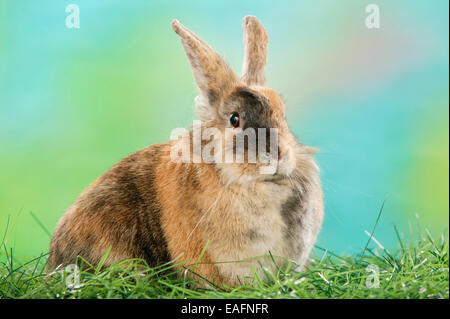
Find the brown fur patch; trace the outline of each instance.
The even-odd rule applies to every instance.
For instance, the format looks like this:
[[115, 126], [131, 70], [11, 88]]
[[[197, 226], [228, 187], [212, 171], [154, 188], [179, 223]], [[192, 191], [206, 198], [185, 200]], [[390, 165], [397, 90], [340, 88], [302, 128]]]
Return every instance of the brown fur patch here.
[[[198, 227], [208, 208], [214, 203], [218, 191], [220, 190], [217, 175], [211, 165], [187, 164], [181, 164], [173, 163], [168, 159], [158, 169], [156, 182], [158, 193], [163, 194], [161, 201], [162, 214], [161, 219], [163, 228], [167, 238], [168, 247], [173, 258], [178, 258], [177, 262], [185, 261], [184, 266], [200, 274], [216, 284], [220, 284], [222, 280], [218, 275], [217, 270], [209, 256], [207, 250], [199, 260], [203, 250], [207, 244], [209, 238], [205, 238], [202, 229]], [[166, 158], [170, 155], [167, 153]]]
[[125, 158], [103, 175], [82, 194], [63, 217], [57, 227], [53, 236], [50, 248], [51, 254], [49, 262], [54, 265], [74, 263], [77, 256], [81, 256], [93, 264], [97, 263], [110, 246], [113, 246], [105, 264], [127, 258], [143, 258], [151, 265], [156, 265], [170, 260], [165, 237], [160, 224], [160, 208], [158, 198], [154, 184], [155, 177], [154, 172], [157, 165], [161, 145], [155, 145], [131, 155]]

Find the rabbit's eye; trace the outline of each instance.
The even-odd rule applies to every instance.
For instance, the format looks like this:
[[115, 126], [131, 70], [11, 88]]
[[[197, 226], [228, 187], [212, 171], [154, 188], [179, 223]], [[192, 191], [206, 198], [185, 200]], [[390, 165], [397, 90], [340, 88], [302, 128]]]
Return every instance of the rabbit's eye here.
[[234, 127], [236, 128], [237, 127], [240, 125], [240, 118], [239, 113], [235, 112], [233, 112], [230, 118], [230, 124]]

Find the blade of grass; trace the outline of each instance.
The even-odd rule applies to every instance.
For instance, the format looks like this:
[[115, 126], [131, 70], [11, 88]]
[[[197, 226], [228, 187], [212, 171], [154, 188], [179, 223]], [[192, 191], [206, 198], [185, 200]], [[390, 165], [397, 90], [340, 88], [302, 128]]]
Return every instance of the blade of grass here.
[[403, 253], [404, 251], [405, 253], [405, 248], [402, 240], [398, 230], [395, 224], [393, 226], [398, 240], [401, 248]]
[[111, 251], [112, 247], [112, 245], [110, 245], [103, 256], [102, 257], [97, 266], [95, 270], [95, 273], [99, 273], [103, 266], [106, 261], [107, 258]]
[[2, 240], [0, 244], [0, 246], [3, 246], [4, 242], [5, 244], [5, 239], [8, 231], [10, 220], [10, 215], [8, 215], [7, 222], [4, 234]]
[[360, 260], [362, 260], [363, 259], [368, 246], [372, 238], [376, 228], [381, 216], [383, 210], [388, 197], [389, 196], [386, 196], [382, 204], [380, 209], [374, 226], [370, 235], [369, 239], [366, 244], [361, 255]]
[[44, 225], [35, 214], [31, 211], [29, 213], [41, 228], [47, 235], [50, 239], [52, 237], [51, 233], [48, 231]]

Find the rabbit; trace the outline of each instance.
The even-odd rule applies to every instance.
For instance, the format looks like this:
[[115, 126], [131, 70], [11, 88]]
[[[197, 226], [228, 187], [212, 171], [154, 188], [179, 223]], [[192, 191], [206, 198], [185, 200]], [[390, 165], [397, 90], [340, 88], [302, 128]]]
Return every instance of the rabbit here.
[[[266, 86], [265, 70], [268, 42], [268, 35], [260, 21], [254, 15], [243, 18], [244, 40], [244, 59], [241, 76], [236, 75], [221, 56], [195, 34], [176, 20], [172, 20], [172, 28], [179, 37], [190, 64], [200, 94], [196, 99], [196, 112], [204, 128], [216, 128], [226, 137], [234, 130], [248, 128], [276, 128], [278, 132], [277, 169], [273, 174], [260, 174], [262, 162], [226, 163], [220, 160], [210, 163], [176, 162], [171, 159], [171, 151], [177, 140], [150, 146], [124, 158], [85, 189], [59, 221], [51, 239], [49, 264], [55, 267], [72, 263], [80, 256], [93, 263], [98, 263], [106, 251], [110, 249], [104, 265], [131, 258], [142, 258], [152, 267], [175, 260], [184, 262], [176, 267], [191, 269], [190, 275], [202, 277], [215, 284], [241, 285], [245, 279], [266, 268], [276, 272], [279, 266], [294, 262], [299, 272], [307, 267], [310, 254], [322, 225], [324, 209], [319, 170], [313, 156], [316, 150], [299, 142], [289, 130], [285, 117], [285, 105], [279, 94]], [[274, 257], [279, 265], [274, 265]]]

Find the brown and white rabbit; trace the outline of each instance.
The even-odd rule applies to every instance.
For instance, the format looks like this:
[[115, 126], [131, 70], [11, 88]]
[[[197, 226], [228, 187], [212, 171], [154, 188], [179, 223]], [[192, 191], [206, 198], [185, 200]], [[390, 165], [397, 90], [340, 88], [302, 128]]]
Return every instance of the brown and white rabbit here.
[[268, 39], [266, 31], [256, 17], [248, 16], [243, 19], [245, 51], [242, 76], [236, 76], [220, 55], [196, 35], [176, 20], [172, 21], [172, 28], [179, 36], [190, 63], [199, 92], [197, 111], [204, 128], [213, 127], [219, 129], [226, 137], [232, 129], [261, 128], [278, 128], [278, 167], [274, 174], [260, 174], [261, 162], [227, 163], [182, 163], [171, 160], [171, 148], [175, 145], [175, 141], [150, 146], [124, 158], [87, 188], [61, 218], [51, 240], [49, 262], [54, 266], [71, 264], [79, 255], [96, 264], [111, 245], [106, 265], [128, 258], [141, 258], [151, 265], [158, 265], [174, 259], [187, 261], [185, 267], [198, 262], [194, 271], [215, 283], [238, 284], [260, 266], [275, 269], [268, 252], [282, 260], [293, 260], [301, 271], [305, 267], [323, 221], [323, 199], [317, 166], [312, 156], [313, 150], [298, 142], [288, 128], [285, 118], [285, 107], [282, 99], [275, 91], [265, 86], [265, 69]]

